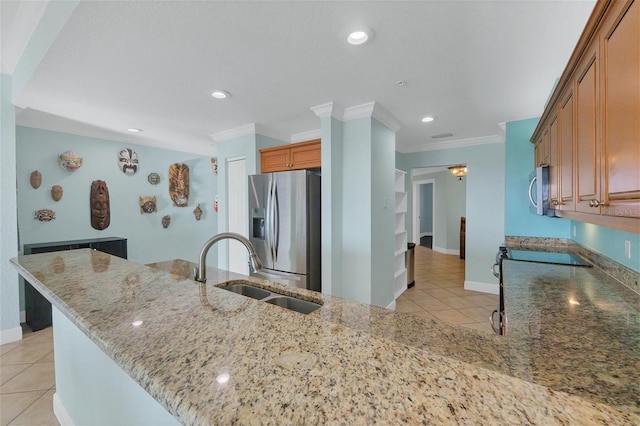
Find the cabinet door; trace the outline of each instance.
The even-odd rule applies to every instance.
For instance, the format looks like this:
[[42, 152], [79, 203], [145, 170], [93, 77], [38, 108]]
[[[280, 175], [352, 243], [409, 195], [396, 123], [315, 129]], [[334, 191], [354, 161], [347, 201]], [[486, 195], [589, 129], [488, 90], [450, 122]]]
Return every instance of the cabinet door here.
[[321, 154], [320, 139], [317, 142], [291, 147], [291, 157], [292, 169], [300, 169], [317, 168], [321, 166]]
[[601, 213], [615, 216], [640, 217], [640, 0], [619, 2], [615, 6], [618, 10], [611, 14], [603, 25], [602, 56], [602, 85], [603, 90], [602, 103], [604, 115], [602, 181], [602, 202], [606, 204]]
[[270, 148], [265, 150], [261, 150], [261, 172], [264, 173], [279, 171], [290, 170], [290, 166], [291, 160], [289, 147], [280, 147], [278, 148]]
[[589, 203], [600, 198], [599, 178], [600, 160], [599, 116], [598, 95], [599, 84], [598, 79], [598, 48], [597, 44], [587, 51], [584, 59], [578, 67], [576, 87], [576, 126], [577, 146], [576, 153], [577, 179], [577, 191], [576, 210], [588, 213], [600, 213], [599, 207], [592, 207]]
[[559, 129], [558, 120], [558, 115], [552, 119], [549, 128], [549, 151], [548, 155], [549, 161], [549, 188], [550, 192], [549, 196], [552, 210], [558, 208], [559, 204], [559, 171], [560, 167], [559, 154], [559, 137], [558, 133]]
[[559, 175], [559, 204], [558, 209], [568, 211], [575, 211], [574, 182], [574, 153], [575, 149], [574, 128], [574, 102], [573, 89], [569, 94], [564, 97], [559, 110], [560, 129], [559, 132], [560, 136], [559, 159], [560, 166]]

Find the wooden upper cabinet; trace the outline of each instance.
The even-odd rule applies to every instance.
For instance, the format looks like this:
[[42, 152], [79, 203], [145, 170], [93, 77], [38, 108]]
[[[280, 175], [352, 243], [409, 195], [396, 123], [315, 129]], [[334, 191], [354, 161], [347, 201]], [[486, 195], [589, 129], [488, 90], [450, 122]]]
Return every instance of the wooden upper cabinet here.
[[546, 141], [548, 141], [551, 187], [551, 201], [559, 216], [640, 234], [640, 0], [597, 1], [585, 28], [531, 139], [535, 144], [535, 165], [545, 163]]
[[589, 213], [599, 213], [599, 207], [593, 207], [593, 201], [600, 199], [599, 183], [600, 156], [599, 117], [599, 85], [598, 54], [597, 43], [587, 53], [577, 68], [576, 91], [576, 119], [577, 141], [576, 159], [577, 173], [577, 191], [576, 210]]
[[602, 73], [602, 103], [604, 123], [603, 134], [603, 158], [601, 184], [602, 192], [600, 202], [604, 204], [602, 214], [620, 217], [640, 217], [640, 0], [615, 2], [611, 12], [603, 23], [601, 33]]
[[558, 204], [555, 208], [560, 210], [575, 211], [575, 194], [574, 175], [575, 169], [574, 165], [575, 149], [574, 126], [574, 100], [573, 91], [571, 88], [566, 95], [562, 98], [558, 112], [559, 128], [559, 145], [558, 149], [559, 155], [558, 200]]
[[260, 150], [261, 164], [261, 172], [264, 173], [282, 171], [317, 168], [321, 167], [321, 140], [317, 139], [309, 141], [293, 144], [279, 146]]
[[559, 133], [558, 116], [555, 116], [552, 120], [550, 124], [548, 133], [549, 137], [549, 151], [548, 155], [549, 175], [549, 186], [550, 192], [549, 196], [552, 209], [556, 209], [560, 205], [559, 194], [560, 190], [559, 185], [559, 173], [560, 169], [559, 148]]

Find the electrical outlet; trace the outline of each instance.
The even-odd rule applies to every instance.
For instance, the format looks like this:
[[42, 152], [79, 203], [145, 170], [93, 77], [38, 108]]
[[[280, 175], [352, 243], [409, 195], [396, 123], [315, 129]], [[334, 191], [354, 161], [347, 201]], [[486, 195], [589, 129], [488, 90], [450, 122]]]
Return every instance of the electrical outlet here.
[[577, 231], [576, 232], [576, 227], [577, 226], [573, 225], [573, 231], [572, 229], [573, 237], [576, 237]]
[[630, 240], [625, 240], [625, 255], [626, 259], [631, 259], [631, 244]]

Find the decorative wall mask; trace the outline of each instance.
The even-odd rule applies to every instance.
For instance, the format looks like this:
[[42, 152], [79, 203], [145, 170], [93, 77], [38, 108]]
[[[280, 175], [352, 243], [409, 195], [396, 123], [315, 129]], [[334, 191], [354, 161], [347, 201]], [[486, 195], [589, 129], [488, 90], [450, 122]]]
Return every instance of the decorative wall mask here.
[[160, 176], [156, 173], [150, 173], [148, 176], [148, 181], [153, 185], [157, 185], [160, 181]]
[[51, 195], [54, 201], [58, 201], [62, 198], [63, 194], [63, 189], [62, 187], [58, 185], [54, 185], [51, 189]]
[[198, 203], [196, 207], [193, 211], [193, 215], [194, 214], [197, 221], [199, 221], [201, 218], [202, 214], [202, 210], [199, 206], [199, 204]]
[[139, 197], [140, 211], [141, 214], [148, 213], [152, 213], [157, 211], [156, 201], [156, 197], [154, 196], [152, 197]]
[[59, 162], [62, 168], [69, 171], [74, 171], [82, 166], [83, 158], [78, 154], [72, 151], [67, 151], [59, 155]]
[[215, 212], [217, 213], [218, 211], [218, 197], [216, 194], [213, 207]]
[[55, 219], [55, 213], [53, 210], [47, 209], [42, 209], [34, 212], [34, 219], [36, 219], [40, 221], [45, 221], [47, 222], [52, 220]]
[[167, 229], [170, 223], [170, 219], [171, 221], [170, 215], [165, 215], [162, 219], [162, 224], [163, 228]]
[[217, 157], [211, 157], [211, 165], [214, 175], [217, 175], [218, 173], [218, 164]]
[[90, 201], [91, 221], [91, 225], [94, 229], [101, 230], [106, 229], [110, 224], [110, 203], [108, 187], [105, 181], [100, 180], [96, 180], [91, 183]]
[[183, 163], [174, 163], [169, 168], [169, 189], [170, 197], [173, 202], [173, 206], [180, 207], [185, 207], [188, 205], [189, 191], [189, 166]]
[[128, 148], [127, 148], [120, 151], [118, 155], [119, 159], [119, 167], [122, 172], [126, 174], [132, 175], [136, 173], [138, 169], [139, 162], [137, 153]]
[[37, 170], [36, 170], [31, 173], [30, 178], [30, 183], [33, 189], [38, 189], [40, 186], [42, 181], [42, 177], [41, 173]]

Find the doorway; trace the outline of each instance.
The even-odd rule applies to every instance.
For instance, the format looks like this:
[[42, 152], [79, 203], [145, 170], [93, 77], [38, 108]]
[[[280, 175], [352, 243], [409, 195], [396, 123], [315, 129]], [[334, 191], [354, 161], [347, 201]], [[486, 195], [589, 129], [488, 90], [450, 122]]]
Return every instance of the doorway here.
[[[248, 208], [247, 204], [248, 196], [248, 183], [246, 171], [246, 157], [237, 157], [235, 158], [227, 159], [227, 187], [228, 209], [228, 231], [236, 233], [246, 237], [248, 236]], [[248, 254], [247, 250], [240, 242], [233, 240], [228, 240], [228, 270], [234, 272], [249, 275], [248, 260]]]
[[414, 223], [414, 239], [419, 245], [431, 248], [433, 247], [434, 229], [434, 218], [435, 210], [434, 203], [435, 179], [429, 179], [414, 182], [414, 209]]

